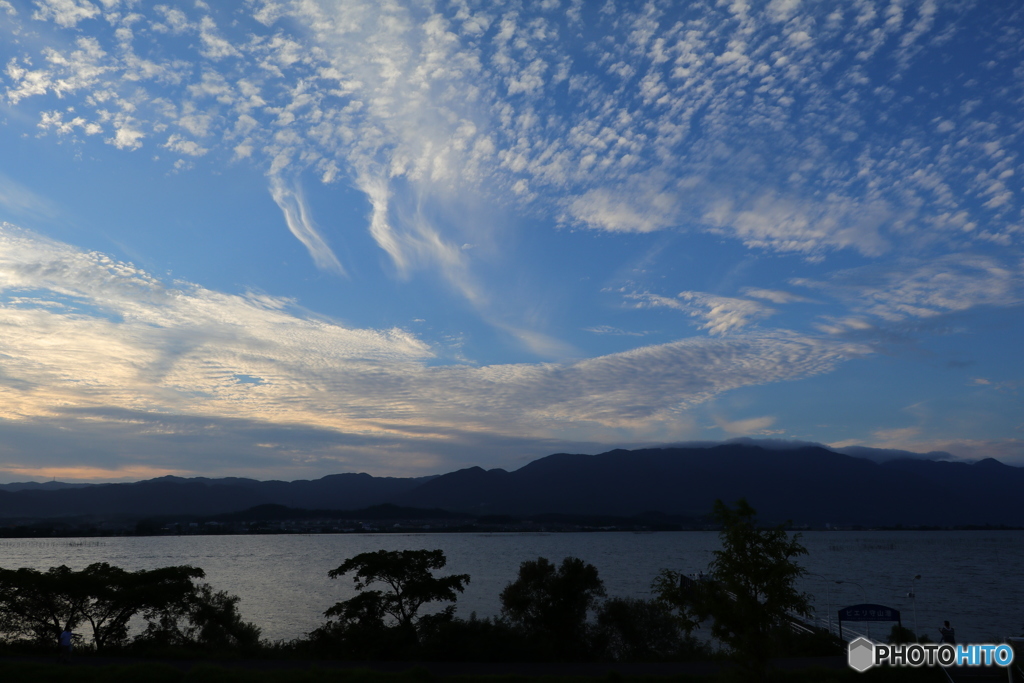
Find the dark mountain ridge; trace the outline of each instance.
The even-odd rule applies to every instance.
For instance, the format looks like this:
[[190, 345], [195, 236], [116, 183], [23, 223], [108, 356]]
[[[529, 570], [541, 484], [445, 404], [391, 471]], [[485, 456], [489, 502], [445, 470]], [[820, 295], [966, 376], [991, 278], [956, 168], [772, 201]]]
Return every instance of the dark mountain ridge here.
[[868, 460], [814, 445], [801, 445], [789, 449], [744, 443], [729, 443], [710, 447], [677, 447], [611, 451], [595, 455], [559, 453], [535, 460], [514, 471], [473, 467], [434, 477], [384, 478], [361, 474], [337, 474], [310, 481], [261, 481], [239, 478], [222, 479], [165, 477], [128, 484], [108, 484], [63, 488], [0, 490], [0, 518], [36, 519], [90, 515], [150, 516], [159, 515], [218, 515], [266, 505], [325, 510], [351, 510], [384, 504], [436, 509], [473, 515], [577, 515], [626, 517], [652, 512], [689, 517], [706, 516], [717, 498], [730, 502], [745, 496], [765, 521], [786, 521], [808, 525], [925, 526], [996, 525], [1024, 526], [1024, 508], [1019, 503], [1024, 490], [1024, 470], [991, 459], [970, 463], [917, 459]]
[[279, 481], [263, 481], [239, 478], [210, 479], [167, 476], [133, 483], [100, 484], [69, 489], [0, 491], [0, 518], [48, 518], [93, 515], [120, 515], [143, 516], [166, 515], [213, 515], [237, 511], [269, 503], [293, 507], [331, 509], [356, 509], [386, 502], [433, 477], [407, 478], [373, 477], [364, 473], [348, 473], [327, 476], [317, 480]]

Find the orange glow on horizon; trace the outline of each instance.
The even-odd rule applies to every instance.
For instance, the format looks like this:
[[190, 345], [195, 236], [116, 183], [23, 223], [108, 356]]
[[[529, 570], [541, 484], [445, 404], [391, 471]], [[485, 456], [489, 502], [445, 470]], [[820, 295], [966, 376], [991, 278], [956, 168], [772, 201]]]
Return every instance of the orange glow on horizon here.
[[191, 471], [142, 466], [131, 466], [115, 469], [85, 466], [41, 467], [36, 468], [14, 465], [0, 466], [0, 473], [11, 475], [25, 476], [34, 479], [58, 480], [66, 482], [72, 482], [93, 483], [103, 481], [131, 481], [154, 478], [168, 475], [183, 476], [195, 476]]

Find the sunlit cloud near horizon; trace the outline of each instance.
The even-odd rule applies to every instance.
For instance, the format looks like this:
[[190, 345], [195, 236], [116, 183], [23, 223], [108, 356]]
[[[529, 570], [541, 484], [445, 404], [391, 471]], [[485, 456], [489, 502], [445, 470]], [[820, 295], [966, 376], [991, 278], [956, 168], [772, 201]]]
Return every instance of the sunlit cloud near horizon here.
[[0, 1], [0, 479], [131, 480], [168, 474], [293, 479], [350, 471], [397, 476], [434, 474], [474, 465], [512, 469], [545, 454], [746, 437], [911, 451], [1024, 465], [1022, 179], [1024, 11], [988, 3], [890, 2], [574, 2], [246, 2], [228, 6], [101, 0]]

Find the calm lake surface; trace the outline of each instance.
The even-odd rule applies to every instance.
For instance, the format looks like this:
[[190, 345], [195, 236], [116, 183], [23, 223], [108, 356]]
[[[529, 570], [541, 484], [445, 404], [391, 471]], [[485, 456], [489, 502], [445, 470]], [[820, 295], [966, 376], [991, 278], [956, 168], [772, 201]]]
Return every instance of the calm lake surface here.
[[[580, 557], [598, 568], [609, 596], [648, 597], [651, 581], [664, 568], [691, 573], [705, 570], [719, 544], [718, 532], [496, 534], [376, 534], [140, 537], [93, 539], [0, 539], [0, 567], [31, 567], [44, 570], [64, 563], [75, 570], [100, 561], [132, 570], [186, 564], [204, 568], [210, 585], [240, 596], [242, 617], [262, 627], [264, 637], [277, 640], [297, 638], [322, 624], [325, 609], [354, 595], [351, 578], [330, 580], [326, 573], [357, 553], [376, 550], [443, 549], [449, 561], [445, 573], [470, 573], [471, 581], [458, 603], [458, 613], [466, 618], [474, 610], [481, 618], [499, 613], [499, 592], [515, 577], [520, 562], [543, 556], [557, 563], [567, 556]], [[804, 533], [801, 540], [810, 553], [799, 560], [810, 573], [800, 587], [813, 595], [817, 614], [825, 620], [828, 610], [864, 602], [879, 603], [902, 611], [903, 626], [915, 629], [938, 641], [938, 626], [947, 618], [956, 629], [958, 642], [988, 642], [1024, 631], [1024, 531], [826, 531]], [[871, 635], [888, 633], [889, 625], [872, 624]], [[913, 587], [916, 599], [906, 596]]]

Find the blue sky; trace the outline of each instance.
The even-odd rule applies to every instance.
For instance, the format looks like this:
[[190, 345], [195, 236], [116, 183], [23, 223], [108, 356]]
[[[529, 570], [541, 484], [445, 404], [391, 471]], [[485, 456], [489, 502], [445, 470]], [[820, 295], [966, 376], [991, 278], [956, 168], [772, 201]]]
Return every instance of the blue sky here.
[[1021, 341], [1024, 93], [1024, 14], [1010, 3], [861, 0], [850, 2], [330, 2], [146, 3], [116, 0], [0, 0], [0, 479], [131, 479], [167, 474], [296, 479], [344, 471], [416, 476], [473, 465], [514, 468], [547, 453], [748, 437], [903, 449], [1024, 464]]

